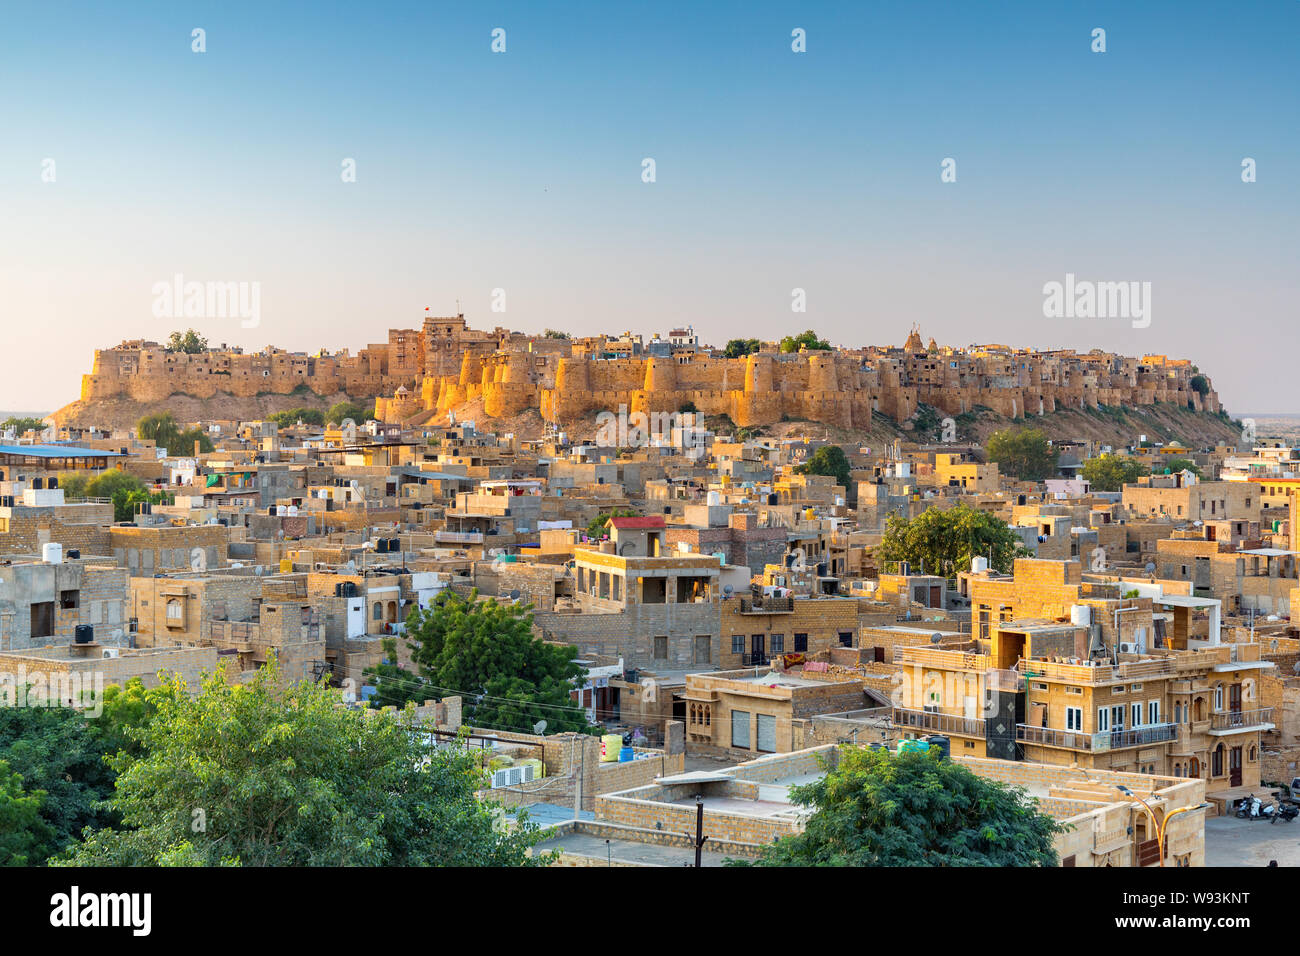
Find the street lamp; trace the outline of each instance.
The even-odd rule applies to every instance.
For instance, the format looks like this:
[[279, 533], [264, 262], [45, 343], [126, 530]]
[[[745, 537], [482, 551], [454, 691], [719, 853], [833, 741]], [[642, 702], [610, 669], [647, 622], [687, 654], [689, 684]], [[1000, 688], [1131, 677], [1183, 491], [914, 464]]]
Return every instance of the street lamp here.
[[[1167, 826], [1170, 820], [1178, 814], [1194, 810], [1199, 810], [1208, 808], [1210, 804], [1203, 802], [1199, 804], [1176, 808], [1166, 813], [1162, 821], [1158, 821], [1152, 808], [1142, 799], [1125, 786], [1117, 784], [1116, 789], [1125, 795], [1135, 800], [1141, 804], [1151, 820], [1152, 826], [1156, 833], [1157, 845], [1159, 856], [1159, 866], [1164, 867], [1164, 839]], [[1153, 800], [1162, 798], [1152, 795]]]

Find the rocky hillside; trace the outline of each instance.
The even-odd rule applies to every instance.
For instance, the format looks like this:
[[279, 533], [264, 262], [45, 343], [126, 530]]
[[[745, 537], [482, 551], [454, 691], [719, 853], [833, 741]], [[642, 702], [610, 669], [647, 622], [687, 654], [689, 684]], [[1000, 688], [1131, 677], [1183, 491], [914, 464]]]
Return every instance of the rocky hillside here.
[[265, 394], [252, 397], [238, 397], [220, 392], [212, 398], [202, 399], [178, 393], [159, 403], [147, 403], [121, 398], [91, 402], [75, 401], [52, 414], [59, 425], [98, 426], [113, 429], [130, 429], [144, 416], [169, 411], [178, 422], [259, 420], [278, 412], [299, 408], [318, 408], [324, 411], [337, 402], [356, 400], [341, 392], [330, 396], [322, 396], [304, 390], [287, 394]]
[[[1241, 428], [1227, 416], [1199, 413], [1172, 404], [1140, 407], [1061, 410], [1041, 417], [1012, 420], [985, 409], [955, 417], [956, 441], [983, 443], [995, 430], [1036, 426], [1054, 440], [1090, 439], [1119, 446], [1135, 442], [1140, 434], [1163, 443], [1175, 438], [1191, 446], [1237, 443]], [[278, 412], [300, 407], [327, 408], [350, 397], [342, 393], [322, 397], [304, 390], [286, 395], [265, 394], [254, 397], [237, 397], [222, 393], [208, 400], [175, 393], [165, 403], [147, 404], [123, 398], [92, 403], [74, 402], [53, 414], [60, 424], [96, 425], [112, 428], [129, 428], [146, 415], [167, 410], [180, 422], [256, 420]], [[869, 430], [852, 431], [805, 420], [784, 421], [750, 430], [750, 434], [774, 437], [799, 437], [831, 440], [843, 444], [882, 445], [897, 439], [921, 442], [941, 440], [943, 414], [924, 405], [913, 419], [899, 424], [878, 414]], [[456, 408], [457, 421], [474, 420], [481, 428], [513, 433], [524, 439], [540, 438], [547, 425], [535, 408], [505, 420], [486, 417], [480, 400]], [[563, 429], [576, 439], [595, 438], [597, 426], [595, 415], [563, 424]], [[735, 432], [735, 426], [726, 418], [709, 418], [706, 425], [720, 433]]]

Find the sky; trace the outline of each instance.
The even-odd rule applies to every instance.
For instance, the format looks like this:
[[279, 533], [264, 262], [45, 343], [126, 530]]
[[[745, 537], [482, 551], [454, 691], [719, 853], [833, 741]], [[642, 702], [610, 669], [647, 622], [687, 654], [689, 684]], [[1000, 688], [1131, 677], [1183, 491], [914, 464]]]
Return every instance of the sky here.
[[[355, 350], [460, 307], [472, 328], [650, 333], [692, 323], [706, 344], [814, 329], [837, 345], [901, 345], [913, 323], [944, 346], [985, 343], [1188, 357], [1210, 376], [1230, 412], [1300, 412], [1289, 369], [1300, 341], [1296, 236], [1300, 214], [1300, 3], [901, 2], [399, 3], [9, 3], [0, 12], [0, 408], [49, 411], [75, 399], [96, 349], [193, 327], [216, 345]], [[1070, 275], [1095, 282], [1150, 282], [1149, 318], [1045, 316], [1044, 286]], [[240, 282], [259, 295], [257, 317], [167, 315], [158, 290], [179, 275], [187, 282]], [[1105, 30], [1105, 52], [1093, 52], [1095, 28]], [[1254, 159], [1255, 182], [1243, 182], [1244, 159]], [[505, 52], [492, 50], [495, 29], [504, 30]]]

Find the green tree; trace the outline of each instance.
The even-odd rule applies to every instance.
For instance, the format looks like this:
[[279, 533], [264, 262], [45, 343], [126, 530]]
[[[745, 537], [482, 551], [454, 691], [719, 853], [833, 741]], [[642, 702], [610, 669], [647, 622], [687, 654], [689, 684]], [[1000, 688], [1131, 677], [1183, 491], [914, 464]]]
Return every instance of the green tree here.
[[42, 864], [51, 851], [50, 842], [53, 833], [41, 816], [41, 806], [45, 798], [44, 791], [24, 791], [21, 775], [12, 771], [6, 760], [0, 759], [0, 867], [28, 866]]
[[165, 351], [193, 354], [200, 353], [208, 349], [208, 339], [197, 334], [195, 330], [189, 329], [183, 333], [175, 331], [171, 334], [165, 346]]
[[569, 333], [548, 328], [544, 330], [543, 337], [551, 339], [566, 340], [570, 339]]
[[609, 511], [600, 513], [590, 522], [585, 531], [587, 537], [594, 538], [606, 535], [608, 523], [611, 518], [624, 517], [635, 517], [639, 515], [635, 510], [619, 508], [615, 508]]
[[147, 690], [139, 677], [129, 679], [125, 685], [110, 685], [104, 688], [101, 702], [102, 708], [99, 717], [88, 721], [92, 736], [97, 740], [97, 748], [107, 756], [124, 751], [138, 757], [143, 751], [140, 741], [143, 730], [158, 712], [158, 699], [164, 692], [157, 689]]
[[300, 421], [306, 425], [318, 427], [325, 425], [325, 414], [321, 410], [307, 407], [301, 407], [276, 413], [270, 416], [269, 420], [274, 421], [278, 427], [285, 428], [294, 426]]
[[87, 497], [86, 488], [92, 477], [83, 471], [61, 472], [57, 477], [58, 485], [64, 492], [65, 499], [72, 500]]
[[809, 350], [830, 350], [831, 346], [827, 341], [819, 338], [814, 330], [808, 330], [797, 336], [787, 336], [781, 339], [779, 347], [782, 353], [797, 353], [802, 348]]
[[0, 424], [0, 430], [6, 430], [12, 427], [16, 434], [20, 436], [29, 430], [42, 431], [46, 427], [44, 421], [38, 418], [24, 417], [10, 417]]
[[761, 340], [751, 338], [752, 339], [733, 339], [728, 341], [724, 349], [724, 355], [728, 358], [738, 358], [761, 351]]
[[963, 502], [950, 509], [929, 508], [910, 520], [893, 513], [888, 517], [882, 542], [876, 550], [877, 557], [884, 562], [906, 561], [918, 574], [923, 566], [931, 574], [954, 574], [969, 568], [973, 557], [989, 557], [991, 568], [1000, 571], [1010, 571], [1015, 558], [1029, 555], [1020, 540], [1005, 522], [986, 512], [972, 508]]
[[573, 662], [577, 655], [576, 647], [544, 643], [533, 635], [531, 605], [523, 606], [490, 599], [479, 601], [475, 590], [468, 601], [448, 589], [426, 610], [414, 609], [407, 621], [408, 645], [421, 676], [439, 693], [463, 695], [470, 724], [502, 729], [528, 731], [540, 720], [547, 720], [549, 734], [569, 731], [586, 732], [591, 729], [582, 710], [570, 698], [585, 670]]
[[329, 423], [340, 424], [346, 419], [352, 419], [355, 424], [360, 425], [374, 418], [374, 403], [365, 404], [349, 401], [345, 401], [333, 404], [324, 415], [324, 421]]
[[1039, 429], [1022, 429], [1014, 431], [996, 431], [989, 439], [986, 446], [986, 456], [988, 460], [997, 462], [1001, 472], [1028, 481], [1040, 481], [1054, 475], [1057, 471], [1058, 452], [1052, 448], [1045, 434]]
[[179, 456], [193, 455], [195, 442], [198, 442], [200, 454], [212, 453], [216, 448], [207, 433], [200, 428], [196, 427], [180, 433], [174, 449], [168, 448], [171, 454]]
[[21, 777], [27, 793], [44, 792], [38, 811], [48, 835], [40, 841], [40, 851], [30, 862], [38, 863], [75, 841], [85, 826], [110, 827], [116, 825], [116, 815], [102, 803], [111, 794], [115, 774], [104, 758], [107, 751], [104, 740], [94, 732], [92, 724], [80, 711], [64, 706], [0, 706], [0, 760]]
[[851, 482], [851, 470], [846, 454], [840, 446], [827, 445], [817, 448], [806, 463], [796, 466], [794, 470], [796, 474], [812, 474], [834, 477], [838, 485], [848, 489]]
[[64, 863], [68, 865], [274, 865], [513, 866], [547, 862], [528, 853], [539, 832], [525, 821], [510, 830], [498, 825], [492, 808], [475, 797], [484, 780], [476, 759], [460, 746], [432, 749], [406, 716], [338, 707], [338, 697], [321, 682], [285, 683], [272, 659], [248, 684], [230, 684], [223, 668], [203, 678], [199, 694], [192, 694], [179, 676], [168, 676], [155, 700], [158, 713], [138, 731], [142, 756], [120, 753], [110, 761], [119, 774], [110, 804], [120, 813], [126, 829], [88, 831]]
[[1209, 383], [1207, 378], [1203, 375], [1197, 374], [1192, 377], [1189, 383], [1191, 389], [1199, 395], [1204, 396], [1208, 394], [1209, 390]]
[[895, 753], [851, 746], [842, 748], [838, 765], [817, 782], [791, 788], [791, 800], [815, 809], [802, 832], [783, 838], [766, 848], [755, 865], [864, 867], [879, 866], [973, 866], [977, 867], [1054, 866], [1059, 862], [1053, 838], [1065, 828], [1038, 808], [1024, 790], [981, 778], [959, 764], [940, 757], [936, 751]]
[[434, 690], [425, 679], [399, 664], [395, 638], [384, 638], [381, 643], [384, 650], [384, 659], [379, 665], [364, 669], [363, 676], [372, 682], [377, 691], [370, 701], [370, 706], [380, 708], [390, 706], [401, 708], [408, 703], [418, 704], [431, 699], [441, 699], [444, 695]]
[[1136, 482], [1138, 478], [1149, 474], [1149, 468], [1135, 459], [1110, 453], [1106, 453], [1087, 460], [1081, 470], [1082, 477], [1089, 482], [1093, 490], [1111, 492], [1120, 491], [1125, 484]]
[[137, 424], [137, 434], [143, 440], [155, 442], [157, 447], [166, 449], [173, 454], [179, 453], [181, 431], [170, 412], [164, 412], [142, 417]]
[[1170, 475], [1182, 471], [1190, 471], [1198, 478], [1202, 478], [1203, 474], [1202, 469], [1189, 459], [1179, 457], [1174, 458], [1167, 462], [1165, 467]]

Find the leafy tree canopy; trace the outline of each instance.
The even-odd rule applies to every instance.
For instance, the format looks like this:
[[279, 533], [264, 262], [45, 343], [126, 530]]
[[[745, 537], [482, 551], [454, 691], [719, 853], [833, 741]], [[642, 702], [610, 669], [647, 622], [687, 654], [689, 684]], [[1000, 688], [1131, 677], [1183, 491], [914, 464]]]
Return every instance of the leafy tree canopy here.
[[728, 341], [724, 349], [724, 355], [728, 358], [738, 358], [761, 351], [761, 343], [759, 339], [752, 338], [750, 339], [733, 339]]
[[611, 518], [622, 517], [635, 517], [639, 514], [635, 510], [619, 508], [615, 508], [607, 512], [601, 512], [590, 522], [585, 531], [586, 535], [592, 539], [606, 534], [608, 523]]
[[539, 720], [547, 720], [547, 733], [591, 731], [583, 710], [574, 704], [569, 695], [584, 672], [574, 661], [578, 653], [575, 647], [545, 643], [533, 635], [531, 607], [491, 600], [479, 601], [475, 590], [468, 601], [448, 589], [427, 610], [414, 609], [407, 622], [408, 644], [421, 677], [441, 694], [459, 694], [465, 698], [467, 722], [480, 726], [529, 732]]
[[127, 828], [87, 831], [65, 865], [283, 865], [508, 866], [541, 863], [527, 854], [538, 832], [528, 823], [508, 831], [497, 824], [491, 807], [474, 796], [484, 781], [477, 759], [460, 746], [432, 750], [405, 716], [339, 707], [337, 696], [322, 683], [284, 683], [273, 660], [248, 685], [229, 684], [223, 667], [203, 679], [199, 693], [191, 694], [181, 678], [170, 676], [153, 699], [157, 715], [137, 731], [141, 754], [120, 753], [109, 761], [119, 773], [111, 802]]
[[340, 424], [346, 419], [350, 419], [359, 426], [374, 418], [374, 403], [364, 404], [348, 401], [344, 401], [332, 405], [324, 415], [324, 422]]
[[426, 680], [398, 663], [396, 639], [386, 638], [381, 642], [384, 649], [384, 660], [378, 665], [365, 669], [363, 674], [376, 688], [376, 693], [370, 700], [371, 706], [380, 708], [391, 706], [402, 708], [408, 703], [419, 704], [431, 699], [441, 699], [444, 695], [433, 689]]
[[978, 867], [1053, 866], [1058, 862], [1053, 837], [1064, 829], [1055, 819], [1038, 811], [1024, 790], [981, 778], [959, 764], [940, 758], [936, 751], [895, 754], [887, 750], [844, 747], [837, 767], [816, 783], [791, 788], [791, 799], [814, 810], [803, 832], [783, 838], [766, 849], [756, 866], [974, 866]]
[[1056, 474], [1059, 453], [1052, 448], [1045, 434], [1039, 429], [1021, 429], [1014, 431], [999, 431], [990, 436], [986, 446], [986, 455], [989, 460], [998, 462], [1001, 472], [1028, 481], [1041, 481]]
[[208, 339], [197, 334], [195, 330], [189, 329], [183, 333], [178, 331], [172, 332], [165, 346], [165, 351], [182, 352], [188, 354], [196, 354], [208, 350]]
[[884, 562], [906, 561], [917, 574], [923, 566], [927, 573], [950, 575], [969, 568], [973, 557], [990, 557], [990, 566], [997, 571], [1010, 571], [1015, 558], [1029, 555], [1019, 539], [1006, 523], [990, 514], [970, 507], [963, 502], [950, 509], [929, 508], [910, 520], [893, 513], [888, 517], [882, 542], [876, 550], [877, 557]]
[[39, 418], [23, 417], [10, 417], [0, 424], [0, 430], [6, 430], [12, 427], [16, 434], [21, 436], [25, 432], [30, 430], [41, 431], [46, 427], [45, 422]]
[[831, 346], [827, 341], [819, 338], [815, 331], [810, 329], [796, 336], [787, 336], [781, 339], [779, 348], [782, 353], [796, 353], [802, 348], [810, 350], [830, 350]]
[[42, 863], [48, 854], [52, 832], [41, 816], [41, 807], [47, 795], [42, 791], [29, 792], [24, 789], [21, 775], [12, 771], [6, 760], [0, 759], [0, 867], [27, 866]]
[[326, 421], [325, 413], [318, 409], [306, 407], [297, 408], [276, 413], [269, 416], [269, 420], [275, 422], [280, 428], [292, 427], [300, 421], [306, 425], [319, 427], [324, 425]]
[[1135, 482], [1138, 478], [1149, 474], [1149, 468], [1134, 458], [1107, 453], [1087, 460], [1081, 470], [1081, 476], [1089, 482], [1093, 490], [1113, 492], [1122, 490], [1123, 485]]
[[137, 433], [141, 439], [154, 441], [157, 447], [166, 448], [169, 454], [179, 456], [192, 454], [195, 441], [199, 443], [200, 453], [210, 453], [215, 449], [212, 441], [201, 428], [194, 428], [182, 431], [170, 412], [164, 412], [141, 418], [137, 424]]
[[[10, 773], [19, 775], [27, 794], [43, 793], [38, 806], [43, 837], [26, 848], [32, 864], [39, 864], [76, 840], [85, 826], [106, 827], [115, 825], [116, 815], [101, 802], [111, 795], [115, 773], [105, 762], [106, 744], [93, 728], [94, 721], [87, 719], [80, 711], [66, 707], [0, 706], [0, 760], [8, 766]], [[4, 788], [4, 774], [0, 772], [0, 788]]]
[[851, 470], [846, 454], [840, 446], [826, 445], [816, 449], [806, 463], [796, 466], [794, 470], [796, 474], [811, 474], [829, 476], [835, 478], [837, 484], [847, 489], [851, 481]]

